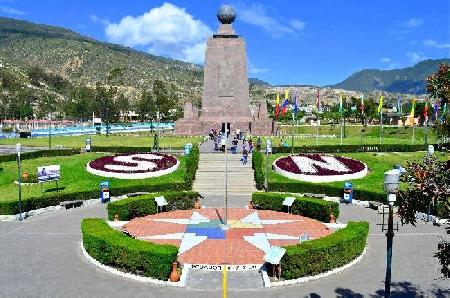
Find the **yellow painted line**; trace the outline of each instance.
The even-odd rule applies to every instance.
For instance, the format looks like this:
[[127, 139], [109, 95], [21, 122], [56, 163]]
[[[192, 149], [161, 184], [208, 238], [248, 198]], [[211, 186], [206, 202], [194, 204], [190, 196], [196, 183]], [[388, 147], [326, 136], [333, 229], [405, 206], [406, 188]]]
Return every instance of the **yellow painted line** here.
[[227, 298], [227, 268], [225, 265], [224, 268], [222, 272], [223, 272], [222, 287], [222, 291], [223, 295], [222, 296], [223, 298]]

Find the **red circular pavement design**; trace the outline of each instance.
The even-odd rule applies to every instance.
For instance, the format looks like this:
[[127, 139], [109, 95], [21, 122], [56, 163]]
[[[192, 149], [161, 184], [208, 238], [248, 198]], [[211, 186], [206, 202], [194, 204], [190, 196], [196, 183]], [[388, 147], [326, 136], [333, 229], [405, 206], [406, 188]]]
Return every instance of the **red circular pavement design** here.
[[231, 228], [224, 232], [219, 226], [225, 215], [225, 209], [220, 209], [207, 208], [198, 210], [181, 210], [156, 214], [132, 220], [123, 227], [123, 231], [131, 235], [135, 238], [160, 244], [171, 244], [179, 247], [178, 261], [183, 264], [197, 264], [216, 265], [226, 263], [232, 265], [264, 264], [265, 248], [272, 246], [285, 246], [299, 243], [300, 236], [308, 234], [311, 239], [316, 239], [328, 235], [332, 232], [323, 223], [306, 217], [273, 211], [232, 208], [228, 209], [228, 224]]

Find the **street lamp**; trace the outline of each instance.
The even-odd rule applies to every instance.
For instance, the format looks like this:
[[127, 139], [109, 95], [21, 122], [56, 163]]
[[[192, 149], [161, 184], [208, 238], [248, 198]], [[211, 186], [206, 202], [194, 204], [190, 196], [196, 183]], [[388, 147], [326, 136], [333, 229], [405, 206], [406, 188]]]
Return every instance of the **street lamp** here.
[[394, 234], [393, 227], [393, 206], [396, 199], [396, 194], [399, 188], [399, 179], [400, 173], [398, 169], [393, 169], [384, 173], [384, 189], [388, 196], [387, 198], [389, 205], [388, 229], [386, 234], [387, 240], [387, 262], [385, 280], [385, 290], [384, 297], [390, 297], [391, 272], [392, 256], [392, 247]]
[[21, 153], [21, 144], [19, 143], [17, 144], [16, 145], [17, 158], [18, 164], [18, 186], [19, 204], [19, 219], [21, 222], [22, 218], [22, 209], [21, 190], [21, 157], [20, 159]]

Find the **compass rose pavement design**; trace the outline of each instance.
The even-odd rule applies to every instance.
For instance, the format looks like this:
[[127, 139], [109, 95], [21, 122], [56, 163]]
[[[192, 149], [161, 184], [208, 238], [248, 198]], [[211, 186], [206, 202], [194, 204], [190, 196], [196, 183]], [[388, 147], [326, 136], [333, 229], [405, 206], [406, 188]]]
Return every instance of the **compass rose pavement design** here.
[[223, 230], [221, 226], [225, 217], [225, 209], [206, 208], [198, 210], [181, 210], [162, 213], [135, 219], [125, 225], [122, 230], [135, 238], [160, 244], [171, 244], [179, 247], [178, 261], [183, 264], [202, 264], [215, 265], [227, 263], [233, 265], [264, 264], [264, 256], [272, 246], [285, 246], [299, 243], [301, 237], [308, 234], [310, 240], [323, 237], [331, 233], [328, 227], [319, 221], [296, 215], [272, 211], [234, 208], [228, 209], [227, 220], [228, 230]]

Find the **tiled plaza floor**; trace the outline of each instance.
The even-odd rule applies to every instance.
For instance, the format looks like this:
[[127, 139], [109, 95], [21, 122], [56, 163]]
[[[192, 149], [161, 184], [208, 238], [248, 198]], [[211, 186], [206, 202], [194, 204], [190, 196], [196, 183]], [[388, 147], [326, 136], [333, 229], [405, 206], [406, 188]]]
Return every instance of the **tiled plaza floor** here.
[[305, 217], [267, 210], [259, 210], [235, 208], [228, 209], [227, 220], [228, 230], [224, 230], [222, 226], [225, 221], [225, 209], [207, 208], [196, 210], [181, 210], [156, 214], [133, 220], [124, 226], [122, 230], [139, 239], [162, 244], [172, 244], [179, 247], [178, 261], [184, 264], [209, 264], [213, 265], [222, 264], [242, 265], [247, 264], [263, 264], [265, 255], [272, 246], [284, 246], [299, 243], [301, 236], [311, 239], [316, 239], [327, 235], [332, 232], [323, 224], [318, 221]]

